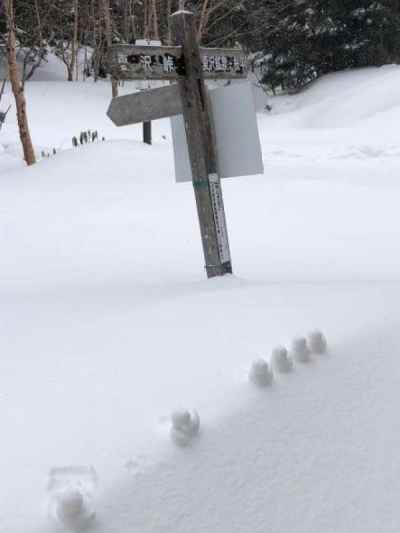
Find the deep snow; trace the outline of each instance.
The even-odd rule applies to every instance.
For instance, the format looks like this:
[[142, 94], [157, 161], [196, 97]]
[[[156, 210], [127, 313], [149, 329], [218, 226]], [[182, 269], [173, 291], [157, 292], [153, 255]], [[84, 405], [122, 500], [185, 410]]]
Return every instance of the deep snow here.
[[[191, 185], [174, 185], [172, 148], [168, 120], [155, 124], [155, 146], [142, 146], [139, 127], [117, 129], [105, 118], [110, 89], [106, 84], [29, 83], [28, 100], [34, 143], [39, 148], [70, 148], [70, 138], [86, 128], [97, 129], [107, 142], [63, 152], [26, 170], [15, 155], [19, 152], [14, 116], [0, 136], [0, 246], [0, 409], [3, 452], [0, 456], [0, 531], [7, 533], [49, 533], [60, 527], [48, 518], [49, 506], [59, 505], [46, 485], [53, 470], [71, 473], [70, 490], [61, 505], [77, 515], [83, 504], [73, 491], [74, 484], [83, 485], [77, 467], [94, 467], [99, 477], [91, 489], [89, 515], [95, 511], [94, 531], [112, 533], [278, 532], [398, 532], [400, 524], [397, 496], [400, 489], [399, 433], [395, 422], [399, 395], [399, 334], [400, 256], [396, 244], [399, 238], [399, 149], [396, 124], [400, 109], [400, 67], [389, 67], [329, 76], [299, 96], [272, 98], [273, 112], [259, 114], [266, 175], [223, 182], [235, 276], [207, 282], [202, 267], [202, 252]], [[320, 327], [330, 344], [328, 354], [311, 354], [310, 364], [295, 363], [293, 373], [275, 373], [272, 385], [262, 390], [247, 380], [252, 363], [260, 357], [269, 360], [273, 349], [282, 344], [291, 351], [292, 341]], [[187, 447], [176, 446], [171, 436], [171, 416], [178, 409], [199, 412], [201, 427]]]

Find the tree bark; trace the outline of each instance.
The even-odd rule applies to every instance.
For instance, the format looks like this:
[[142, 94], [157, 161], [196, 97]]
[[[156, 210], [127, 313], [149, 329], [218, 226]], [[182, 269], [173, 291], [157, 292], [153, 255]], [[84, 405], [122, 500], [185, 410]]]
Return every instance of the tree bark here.
[[25, 95], [24, 90], [18, 69], [16, 47], [16, 38], [14, 14], [14, 0], [5, 0], [5, 6], [6, 20], [8, 33], [7, 54], [9, 77], [16, 104], [18, 124], [21, 143], [23, 148], [24, 156], [27, 165], [32, 165], [36, 163], [35, 155], [29, 128]]
[[72, 43], [71, 48], [71, 63], [68, 69], [68, 81], [73, 81], [73, 75], [78, 62], [77, 58], [79, 47], [78, 38], [79, 6], [79, 0], [74, 0], [74, 26]]
[[172, 34], [171, 21], [170, 17], [172, 13], [172, 0], [167, 0], [167, 15], [166, 13], [167, 19], [167, 44], [171, 46], [172, 46]]
[[[107, 45], [108, 51], [112, 45], [112, 24], [110, 10], [110, 4], [109, 0], [103, 0], [103, 12], [105, 27]], [[118, 81], [112, 77], [111, 81], [112, 87], [112, 98], [118, 97]]]
[[158, 41], [160, 40], [159, 23], [159, 19], [158, 15], [157, 10], [156, 0], [152, 0], [153, 28], [153, 38]]

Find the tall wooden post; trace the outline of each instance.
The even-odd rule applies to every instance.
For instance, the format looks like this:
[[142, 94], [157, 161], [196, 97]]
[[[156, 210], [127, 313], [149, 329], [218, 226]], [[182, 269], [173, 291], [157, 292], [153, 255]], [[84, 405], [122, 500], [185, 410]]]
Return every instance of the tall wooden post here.
[[200, 224], [207, 274], [209, 278], [232, 273], [232, 268], [220, 178], [218, 174], [216, 148], [208, 95], [204, 80], [202, 62], [196, 34], [194, 14], [183, 9], [171, 15], [171, 26], [175, 43], [183, 48], [183, 63], [178, 70], [178, 83], [183, 105], [183, 112], [193, 178], [193, 182]]

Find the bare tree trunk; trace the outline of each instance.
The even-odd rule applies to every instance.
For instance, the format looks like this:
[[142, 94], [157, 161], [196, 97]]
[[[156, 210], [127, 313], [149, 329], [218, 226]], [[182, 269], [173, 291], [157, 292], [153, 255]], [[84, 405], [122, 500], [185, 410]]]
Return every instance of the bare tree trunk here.
[[[109, 0], [103, 0], [103, 13], [106, 33], [107, 47], [109, 51], [112, 45], [112, 24], [110, 10], [110, 4]], [[114, 98], [118, 96], [118, 81], [112, 77], [111, 81], [112, 87], [112, 97]]]
[[[229, 14], [233, 12], [238, 3], [234, 2], [230, 5], [226, 5], [228, 0], [204, 0], [201, 12], [200, 17], [197, 34], [198, 42], [201, 42], [206, 33], [209, 28], [210, 20], [213, 15], [214, 20], [211, 26], [216, 25], [216, 20], [214, 16], [218, 11], [219, 9], [224, 8], [226, 12], [219, 18], [226, 18]], [[231, 33], [234, 34], [235, 30]]]
[[156, 0], [152, 0], [152, 9], [153, 29], [153, 38], [158, 41], [160, 40], [160, 36], [159, 27], [158, 16], [157, 9]]
[[18, 69], [16, 47], [16, 39], [14, 13], [14, 0], [5, 0], [5, 6], [6, 18], [8, 33], [7, 54], [9, 73], [9, 77], [16, 104], [18, 124], [19, 128], [20, 138], [23, 148], [25, 160], [28, 166], [36, 163], [35, 155], [30, 133], [27, 114], [26, 101], [23, 87]]
[[42, 46], [44, 41], [43, 36], [41, 19], [39, 7], [38, 0], [35, 0], [34, 2], [35, 8], [35, 12], [38, 26], [38, 30], [40, 42], [40, 46]]
[[129, 17], [130, 23], [131, 39], [132, 43], [136, 38], [135, 16], [135, 1], [133, 0], [129, 0]]
[[172, 41], [172, 34], [171, 19], [170, 17], [172, 13], [172, 0], [167, 0], [167, 11], [166, 15], [167, 19], [167, 44], [171, 46], [173, 44]]
[[78, 41], [78, 33], [79, 11], [79, 0], [74, 0], [74, 29], [72, 42], [71, 49], [71, 61], [70, 68], [68, 68], [68, 81], [73, 81], [73, 77], [76, 65], [77, 65], [77, 57], [79, 44]]
[[208, 18], [209, 0], [204, 0], [204, 1], [201, 12], [200, 19], [198, 27], [198, 35], [197, 33], [198, 40], [200, 43], [202, 38], [204, 30], [207, 24], [208, 20]]
[[151, 16], [150, 12], [151, 12], [149, 4], [150, 0], [145, 0], [144, 5], [144, 32], [142, 37], [147, 40], [151, 39], [150, 38], [150, 30]]

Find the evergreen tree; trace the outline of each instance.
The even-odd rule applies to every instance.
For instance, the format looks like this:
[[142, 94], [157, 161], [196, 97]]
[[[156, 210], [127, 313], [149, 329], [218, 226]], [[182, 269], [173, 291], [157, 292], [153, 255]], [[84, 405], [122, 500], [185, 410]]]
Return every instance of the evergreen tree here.
[[293, 0], [282, 6], [274, 6], [266, 33], [266, 42], [264, 47], [266, 55], [264, 81], [274, 89], [279, 87], [285, 90], [297, 90], [324, 73], [351, 68], [370, 66], [377, 66], [398, 61], [400, 57], [400, 16], [398, 2], [394, 0]]

